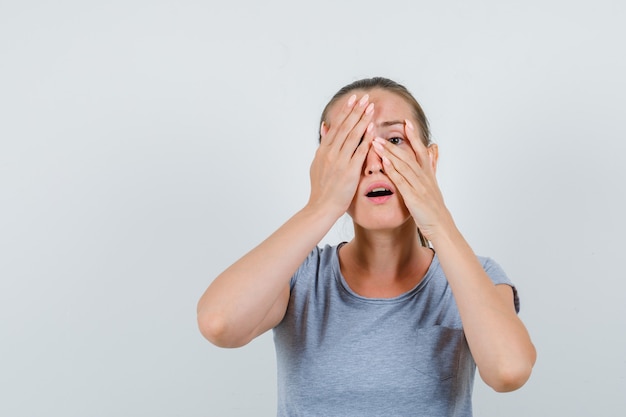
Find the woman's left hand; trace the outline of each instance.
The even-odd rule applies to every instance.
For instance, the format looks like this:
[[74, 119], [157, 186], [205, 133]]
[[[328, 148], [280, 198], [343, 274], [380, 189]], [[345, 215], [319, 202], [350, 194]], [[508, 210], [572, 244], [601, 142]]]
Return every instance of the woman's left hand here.
[[443, 271], [454, 295], [470, 350], [483, 380], [497, 391], [504, 392], [517, 389], [528, 380], [536, 359], [536, 352], [525, 327], [517, 315], [513, 301], [513, 292], [508, 285], [494, 285], [476, 256], [454, 224], [452, 217], [445, 205], [435, 177], [437, 157], [437, 145], [425, 146], [409, 121], [405, 121], [405, 134], [411, 146], [397, 146], [381, 138], [375, 138], [371, 145], [382, 159], [383, 169], [402, 196], [405, 204], [423, 235], [433, 244]]
[[372, 145], [377, 154], [381, 157], [385, 174], [393, 181], [402, 196], [406, 206], [420, 230], [427, 239], [431, 240], [438, 230], [451, 224], [452, 220], [451, 216], [445, 205], [444, 200], [436, 179], [437, 147], [433, 144], [427, 148], [423, 143], [411, 122], [405, 119], [405, 133], [410, 146], [402, 146], [394, 145], [382, 138], [376, 138]]

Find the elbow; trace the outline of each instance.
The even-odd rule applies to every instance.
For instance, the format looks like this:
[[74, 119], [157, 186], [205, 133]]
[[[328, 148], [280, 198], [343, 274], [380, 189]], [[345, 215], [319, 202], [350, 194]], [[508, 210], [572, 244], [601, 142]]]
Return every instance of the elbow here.
[[536, 357], [533, 348], [533, 354], [526, 360], [519, 360], [514, 363], [501, 364], [495, 371], [492, 371], [488, 377], [483, 378], [486, 383], [496, 392], [503, 393], [514, 391], [520, 388], [529, 380]]
[[198, 312], [198, 316], [197, 318], [199, 330], [204, 337], [215, 346], [225, 348], [235, 348], [243, 346], [249, 342], [236, 337], [229, 324], [227, 319], [223, 316], [219, 314], [210, 314]]
[[508, 369], [502, 370], [495, 376], [487, 379], [484, 381], [495, 391], [501, 393], [512, 392], [522, 387], [527, 382], [530, 377], [532, 369], [532, 366], [522, 367], [521, 366], [516, 368], [510, 367]]
[[531, 375], [533, 367], [536, 361], [536, 351], [531, 342], [525, 352], [515, 357], [510, 357], [500, 362], [495, 368], [491, 368], [487, 375], [480, 374], [485, 382], [496, 392], [503, 393], [514, 391], [522, 387], [529, 379]]

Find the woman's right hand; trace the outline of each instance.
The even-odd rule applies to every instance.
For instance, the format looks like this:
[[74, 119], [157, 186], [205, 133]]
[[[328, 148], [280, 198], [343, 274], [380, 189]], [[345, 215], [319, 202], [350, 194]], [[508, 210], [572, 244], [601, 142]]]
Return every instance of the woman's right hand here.
[[290, 280], [298, 268], [337, 220], [348, 208], [354, 196], [360, 179], [361, 171], [372, 141], [372, 128], [367, 129], [372, 118], [373, 106], [366, 95], [357, 102], [356, 95], [337, 104], [337, 110], [333, 111], [329, 126], [321, 125], [321, 143], [311, 166], [311, 195], [309, 204], [293, 216], [270, 236], [216, 277], [198, 302], [198, 325], [203, 335], [216, 346], [231, 347], [243, 346], [259, 335], [279, 324], [284, 316], [290, 299]]
[[373, 125], [371, 121], [374, 110], [374, 103], [369, 103], [369, 95], [366, 94], [357, 101], [357, 96], [353, 95], [345, 101], [339, 112], [334, 114], [329, 127], [324, 121], [320, 128], [321, 140], [310, 169], [311, 193], [308, 206], [323, 207], [333, 212], [338, 218], [345, 213], [354, 197], [360, 178], [363, 165], [373, 139]]

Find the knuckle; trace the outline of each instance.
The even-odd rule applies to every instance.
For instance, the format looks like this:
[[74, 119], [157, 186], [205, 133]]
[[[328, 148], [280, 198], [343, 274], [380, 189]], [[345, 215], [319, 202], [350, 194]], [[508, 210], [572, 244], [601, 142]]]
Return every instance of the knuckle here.
[[401, 175], [400, 174], [396, 174], [396, 178], [393, 180], [398, 184], [402, 184], [406, 183], [406, 179]]

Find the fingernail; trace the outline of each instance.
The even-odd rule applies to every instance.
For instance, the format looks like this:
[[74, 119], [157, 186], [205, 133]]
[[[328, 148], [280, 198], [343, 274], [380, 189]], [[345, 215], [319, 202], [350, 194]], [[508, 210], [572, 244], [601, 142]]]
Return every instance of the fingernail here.
[[384, 149], [383, 145], [380, 143], [376, 141], [375, 141], [371, 144], [379, 151], [383, 151]]
[[370, 103], [366, 109], [365, 113], [368, 115], [372, 113], [374, 109], [374, 103]]
[[414, 130], [414, 127], [412, 123], [407, 119], [406, 121], [405, 119], [405, 122], [407, 126], [410, 130]]
[[371, 132], [374, 126], [374, 123], [372, 122], [370, 122], [367, 127], [366, 130], [367, 133]]
[[376, 137], [375, 139], [374, 137], [374, 142], [375, 142], [381, 145], [384, 145], [385, 141], [385, 140], [380, 137]]
[[382, 161], [384, 165], [388, 166], [390, 165], [390, 161], [387, 157], [383, 156], [382, 157]]
[[355, 102], [357, 97], [356, 96], [354, 93], [349, 99], [348, 102], [348, 106], [352, 106]]
[[367, 94], [365, 94], [361, 99], [359, 103], [360, 106], [366, 105], [364, 104], [367, 103], [368, 99], [369, 99], [369, 95]]

